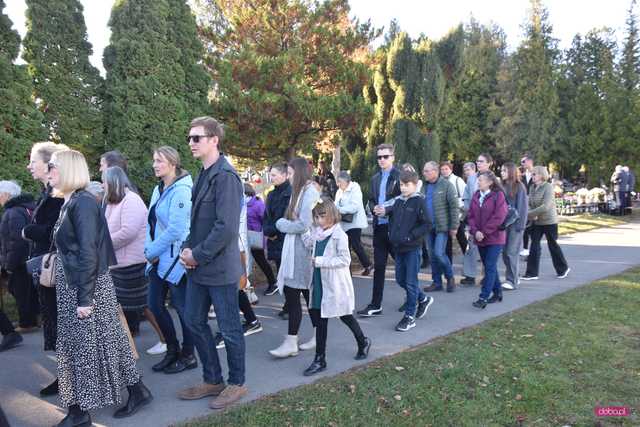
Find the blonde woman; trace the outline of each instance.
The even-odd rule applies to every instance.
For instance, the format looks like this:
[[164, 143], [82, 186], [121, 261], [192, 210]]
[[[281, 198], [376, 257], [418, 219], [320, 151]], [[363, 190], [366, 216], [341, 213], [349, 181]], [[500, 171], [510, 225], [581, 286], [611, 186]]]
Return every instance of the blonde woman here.
[[54, 237], [58, 255], [55, 267], [58, 319], [58, 334], [56, 346], [60, 397], [61, 405], [69, 408], [69, 413], [57, 426], [91, 425], [90, 410], [121, 403], [121, 389], [126, 385], [129, 392], [128, 403], [113, 414], [117, 419], [131, 415], [152, 400], [152, 395], [143, 384], [126, 334], [119, 320], [116, 297], [113, 283], [108, 271], [109, 267], [117, 263], [106, 220], [93, 195], [85, 190], [89, 183], [89, 173], [85, 157], [78, 151], [68, 150], [54, 154], [48, 166], [50, 185], [64, 196], [64, 203], [59, 218], [54, 227]]

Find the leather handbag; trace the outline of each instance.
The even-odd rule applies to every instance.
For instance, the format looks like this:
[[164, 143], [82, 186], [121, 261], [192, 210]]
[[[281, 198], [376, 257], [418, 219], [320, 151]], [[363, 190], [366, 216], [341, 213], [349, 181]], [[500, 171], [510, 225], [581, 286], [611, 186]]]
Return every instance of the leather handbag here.
[[354, 219], [354, 214], [352, 213], [349, 213], [345, 214], [341, 214], [341, 221], [347, 223], [352, 223]]
[[508, 209], [507, 215], [502, 223], [499, 228], [501, 230], [505, 230], [510, 226], [519, 220], [520, 216], [518, 212], [515, 207], [509, 206]]
[[37, 283], [45, 287], [55, 287], [55, 264], [57, 260], [57, 253], [53, 249], [53, 238], [50, 249], [51, 250], [45, 254], [31, 258], [26, 263], [27, 272], [32, 276], [34, 284]]

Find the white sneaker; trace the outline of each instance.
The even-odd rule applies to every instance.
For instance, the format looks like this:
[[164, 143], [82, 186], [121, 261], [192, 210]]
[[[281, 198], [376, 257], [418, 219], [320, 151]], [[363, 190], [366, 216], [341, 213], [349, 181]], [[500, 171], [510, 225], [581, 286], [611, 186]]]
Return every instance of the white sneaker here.
[[155, 345], [147, 350], [147, 353], [151, 355], [158, 355], [166, 353], [167, 349], [167, 347], [166, 343], [158, 342]]
[[277, 348], [268, 352], [272, 355], [277, 358], [286, 358], [292, 356], [296, 356], [298, 353], [298, 346], [297, 342], [298, 338], [297, 335], [286, 335], [285, 339], [281, 345]]
[[519, 255], [523, 257], [525, 257], [529, 256], [530, 253], [528, 249], [524, 249], [520, 251]]
[[299, 346], [299, 349], [304, 351], [309, 350], [315, 349], [316, 345], [315, 330], [314, 328], [314, 333], [312, 338], [308, 341], [304, 343]]
[[513, 290], [516, 288], [509, 282], [505, 282], [501, 284], [501, 287], [506, 290]]
[[216, 318], [216, 314], [213, 306], [212, 304], [208, 313], [208, 317], [209, 319], [213, 319]]
[[562, 279], [566, 278], [571, 270], [570, 268], [566, 268], [568, 269], [562, 274], [557, 276], [558, 279]]

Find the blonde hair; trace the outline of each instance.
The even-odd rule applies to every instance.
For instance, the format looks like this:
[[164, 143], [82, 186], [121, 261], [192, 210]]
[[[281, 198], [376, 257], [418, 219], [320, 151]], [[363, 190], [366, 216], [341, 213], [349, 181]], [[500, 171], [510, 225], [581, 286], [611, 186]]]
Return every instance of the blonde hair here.
[[170, 146], [162, 146], [155, 149], [153, 153], [164, 157], [167, 162], [176, 168], [176, 175], [179, 176], [183, 173], [180, 156], [179, 152], [174, 148]]
[[332, 226], [341, 222], [341, 215], [338, 209], [332, 200], [328, 197], [322, 196], [316, 203], [312, 210], [313, 221], [314, 225], [318, 225], [316, 218], [319, 215], [325, 215]]
[[532, 172], [541, 177], [542, 177], [543, 181], [548, 181], [550, 176], [548, 170], [545, 166], [535, 166], [532, 171]]
[[59, 175], [58, 190], [63, 193], [67, 194], [80, 189], [84, 189], [90, 184], [90, 177], [87, 163], [83, 154], [75, 150], [65, 150], [54, 153], [51, 159], [58, 171]]
[[49, 141], [43, 142], [35, 142], [31, 149], [31, 153], [36, 155], [45, 163], [49, 163], [54, 153], [65, 150], [69, 150], [69, 147], [64, 144], [57, 144], [53, 142]]

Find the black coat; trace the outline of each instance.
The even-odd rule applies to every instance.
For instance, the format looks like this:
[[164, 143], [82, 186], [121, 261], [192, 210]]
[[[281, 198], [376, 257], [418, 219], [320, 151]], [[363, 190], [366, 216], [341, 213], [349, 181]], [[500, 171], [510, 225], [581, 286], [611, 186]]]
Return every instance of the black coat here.
[[14, 271], [26, 262], [28, 254], [28, 242], [23, 239], [21, 234], [24, 227], [30, 222], [35, 206], [34, 198], [28, 194], [22, 194], [9, 199], [4, 207], [4, 212], [0, 221], [0, 263], [2, 267], [9, 271]]
[[276, 261], [280, 261], [284, 242], [285, 234], [280, 232], [275, 226], [276, 221], [283, 217], [289, 204], [292, 192], [292, 188], [288, 180], [276, 187], [267, 195], [265, 215], [263, 222], [263, 232], [266, 237], [277, 237], [273, 240], [267, 239], [267, 251], [268, 259]]
[[106, 219], [101, 208], [92, 194], [84, 190], [78, 190], [71, 197], [68, 203], [61, 212], [61, 222], [55, 234], [55, 241], [59, 258], [64, 269], [67, 285], [77, 288], [78, 307], [90, 306], [93, 302], [93, 298], [97, 277], [108, 271], [109, 267], [117, 263]]
[[[386, 201], [390, 200], [401, 194], [400, 189], [399, 170], [394, 167], [391, 169], [386, 188]], [[369, 205], [369, 209], [373, 214], [373, 208], [378, 204], [379, 188], [383, 173], [379, 172], [372, 177], [371, 182]], [[378, 221], [378, 218], [374, 213], [373, 218], [373, 226], [377, 225]]]
[[31, 223], [24, 228], [24, 236], [31, 241], [30, 256], [32, 257], [41, 255], [47, 253], [50, 248], [53, 228], [58, 218], [64, 199], [52, 197], [51, 194], [52, 189], [48, 187], [43, 190], [32, 217]]
[[386, 208], [390, 216], [390, 220], [389, 239], [396, 253], [402, 253], [421, 248], [425, 236], [429, 229], [429, 219], [426, 210], [424, 197], [417, 193], [407, 199], [397, 198], [392, 208]]
[[221, 286], [238, 283], [244, 269], [241, 263], [239, 244], [239, 236], [240, 218], [244, 196], [243, 186], [239, 176], [222, 154], [217, 161], [206, 170], [201, 171], [193, 187], [190, 234], [182, 247], [192, 248], [192, 254], [198, 264], [196, 268], [187, 270], [187, 274], [193, 283], [204, 286]]

